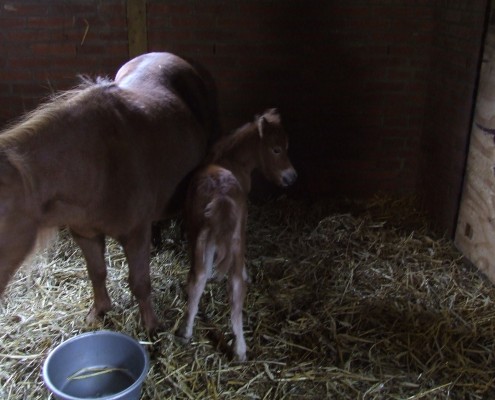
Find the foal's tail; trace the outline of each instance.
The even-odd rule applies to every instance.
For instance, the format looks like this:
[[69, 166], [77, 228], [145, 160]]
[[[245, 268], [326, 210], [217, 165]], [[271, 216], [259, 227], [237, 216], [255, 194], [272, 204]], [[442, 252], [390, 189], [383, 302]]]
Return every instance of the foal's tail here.
[[217, 280], [222, 279], [229, 271], [232, 265], [233, 257], [232, 241], [235, 232], [238, 219], [236, 212], [236, 203], [232, 198], [222, 195], [218, 195], [209, 202], [205, 208], [204, 214], [209, 228], [209, 236], [208, 241], [215, 244], [216, 252], [215, 256], [216, 272], [215, 276]]
[[234, 232], [237, 221], [236, 210], [236, 204], [234, 200], [227, 196], [222, 195], [218, 195], [206, 205], [204, 212], [204, 216], [207, 221], [210, 228], [217, 238], [222, 238], [230, 235]]

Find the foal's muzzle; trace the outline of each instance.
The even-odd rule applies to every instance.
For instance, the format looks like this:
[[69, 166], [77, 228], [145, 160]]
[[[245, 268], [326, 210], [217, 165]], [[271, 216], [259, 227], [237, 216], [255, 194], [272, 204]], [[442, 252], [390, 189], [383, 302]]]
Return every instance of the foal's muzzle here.
[[283, 171], [281, 175], [281, 182], [283, 187], [285, 187], [289, 186], [293, 184], [297, 178], [297, 172], [292, 168]]

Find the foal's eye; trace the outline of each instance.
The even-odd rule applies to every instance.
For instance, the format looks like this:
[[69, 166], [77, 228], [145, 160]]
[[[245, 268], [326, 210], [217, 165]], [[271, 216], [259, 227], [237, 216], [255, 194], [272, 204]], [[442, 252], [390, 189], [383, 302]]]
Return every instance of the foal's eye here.
[[272, 152], [277, 155], [279, 155], [282, 151], [281, 147], [279, 146], [274, 147], [272, 148]]

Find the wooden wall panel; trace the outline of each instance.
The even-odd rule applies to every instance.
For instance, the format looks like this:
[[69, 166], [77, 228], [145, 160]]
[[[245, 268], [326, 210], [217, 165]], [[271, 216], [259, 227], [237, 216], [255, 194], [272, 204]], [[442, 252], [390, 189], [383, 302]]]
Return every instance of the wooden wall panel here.
[[495, 283], [495, 27], [490, 27], [490, 31], [487, 35], [483, 57], [478, 94], [471, 136], [465, 180], [455, 238], [456, 245], [466, 256], [471, 261]]
[[129, 44], [129, 58], [133, 58], [139, 55], [146, 53], [148, 49], [147, 38], [146, 0], [127, 0], [127, 24]]

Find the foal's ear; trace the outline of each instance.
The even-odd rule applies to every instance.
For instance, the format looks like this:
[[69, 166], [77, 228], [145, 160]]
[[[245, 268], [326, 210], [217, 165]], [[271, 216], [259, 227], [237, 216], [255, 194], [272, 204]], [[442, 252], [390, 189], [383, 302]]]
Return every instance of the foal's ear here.
[[267, 122], [264, 116], [260, 116], [258, 119], [258, 124], [257, 122], [258, 127], [258, 131], [260, 138], [263, 138], [264, 133], [267, 123]]

